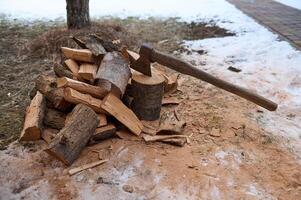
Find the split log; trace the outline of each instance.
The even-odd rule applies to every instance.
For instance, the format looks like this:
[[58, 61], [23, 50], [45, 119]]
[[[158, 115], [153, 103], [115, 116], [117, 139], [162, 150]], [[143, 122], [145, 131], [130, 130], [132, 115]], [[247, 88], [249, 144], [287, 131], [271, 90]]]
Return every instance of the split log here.
[[47, 128], [42, 131], [42, 135], [41, 136], [44, 141], [48, 144], [52, 143], [51, 142], [55, 137], [59, 131], [60, 130], [55, 129]]
[[75, 76], [73, 77], [78, 77], [79, 66], [75, 61], [71, 59], [66, 59], [68, 60], [65, 60], [64, 64], [65, 62], [65, 64], [73, 74]]
[[130, 132], [131, 131], [125, 130], [120, 130], [116, 132], [116, 134], [119, 138], [130, 141], [141, 141], [142, 139], [143, 138], [137, 137]]
[[104, 40], [99, 36], [95, 34], [90, 35], [93, 36], [97, 41], [101, 43], [104, 48], [107, 52], [120, 51], [118, 50], [122, 47], [121, 46], [117, 44], [112, 41], [108, 40]]
[[73, 76], [72, 72], [67, 69], [62, 65], [58, 63], [54, 63], [53, 69], [56, 75], [56, 76], [60, 77], [64, 77], [73, 78]]
[[107, 119], [105, 114], [98, 114], [99, 120], [98, 128], [101, 127], [108, 125], [107, 124]]
[[85, 63], [83, 64], [82, 65], [81, 63], [80, 68], [78, 72], [78, 75], [82, 78], [91, 82], [92, 83], [94, 82], [96, 75], [97, 69], [98, 69], [97, 65]]
[[139, 119], [144, 120], [150, 120], [150, 121], [154, 120], [159, 119], [160, 115], [162, 100], [164, 92], [164, 78], [161, 76], [154, 73], [152, 77], [146, 76], [137, 72], [133, 74], [131, 82], [132, 88], [133, 101], [132, 102], [131, 107], [136, 115], [137, 115]]
[[88, 142], [91, 136], [95, 131], [98, 124], [98, 120], [97, 115], [91, 108], [82, 104], [78, 104], [73, 110], [71, 116], [66, 125], [57, 135], [49, 145], [45, 151], [49, 154], [53, 156], [67, 165], [71, 165], [78, 157], [80, 153]]
[[64, 77], [65, 78], [61, 78], [57, 79], [57, 86], [58, 88], [65, 87], [69, 87], [74, 89], [82, 93], [91, 95], [92, 96], [96, 98], [102, 99], [103, 98], [110, 92], [111, 88], [111, 84], [109, 83], [98, 86], [94, 86], [89, 84], [74, 80]]
[[94, 62], [94, 60], [93, 55], [91, 51], [87, 49], [74, 49], [66, 47], [61, 47], [61, 49], [66, 58], [71, 59], [78, 61], [86, 62], [90, 63]]
[[59, 110], [64, 112], [69, 111], [71, 110], [73, 106], [68, 102], [64, 99], [64, 89], [62, 88], [57, 88], [56, 78], [54, 77], [42, 75], [40, 75], [36, 80], [35, 85], [38, 91], [42, 93], [48, 101], [51, 104], [46, 106], [51, 107], [52, 107]]
[[60, 130], [61, 129], [65, 126], [65, 124], [66, 114], [53, 109], [48, 108], [47, 110], [46, 108], [46, 113], [44, 119], [44, 125], [45, 125], [52, 128]]
[[81, 103], [86, 105], [92, 108], [95, 112], [100, 113], [105, 113], [105, 112], [101, 107], [102, 101], [93, 97], [90, 95], [81, 93], [71, 88], [68, 87], [64, 89], [64, 99], [69, 102], [72, 103], [77, 104]]
[[135, 114], [128, 108], [122, 103], [122, 101], [113, 94], [109, 93], [103, 100], [101, 106], [102, 109], [113, 116], [130, 130], [136, 135], [138, 135], [141, 133], [143, 126], [142, 124]]
[[96, 85], [100, 86], [105, 83], [108, 82], [112, 83], [112, 88], [111, 92], [117, 96], [120, 97], [125, 93], [126, 87], [131, 76], [131, 73], [129, 68], [129, 64], [120, 53], [116, 52], [111, 52], [113, 53], [107, 53], [104, 57], [98, 70], [96, 77]]
[[36, 96], [33, 98], [29, 106], [27, 107], [23, 129], [20, 136], [20, 141], [28, 141], [37, 140], [41, 138], [42, 126], [45, 109], [46, 105], [44, 96], [39, 92], [37, 92]]
[[95, 133], [91, 136], [90, 140], [90, 144], [98, 143], [96, 142], [99, 141], [107, 139], [115, 136], [116, 131], [116, 127], [112, 124], [109, 124], [109, 125], [102, 127], [96, 129]]

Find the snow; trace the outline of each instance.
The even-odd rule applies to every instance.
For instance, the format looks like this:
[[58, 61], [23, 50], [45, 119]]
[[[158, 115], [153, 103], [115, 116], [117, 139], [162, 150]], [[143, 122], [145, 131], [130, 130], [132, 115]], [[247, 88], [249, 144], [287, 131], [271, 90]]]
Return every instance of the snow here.
[[[251, 89], [256, 91], [260, 94], [275, 101], [280, 105], [276, 112], [269, 112], [259, 113], [253, 112], [254, 121], [259, 119], [260, 125], [266, 130], [273, 134], [282, 136], [285, 140], [292, 141], [292, 146], [299, 149], [299, 155], [301, 155], [301, 122], [301, 118], [300, 114], [301, 108], [301, 69], [300, 65], [301, 61], [301, 53], [292, 47], [289, 43], [279, 40], [277, 35], [271, 32], [265, 28], [224, 0], [184, 0], [186, 1], [160, 0], [147, 1], [129, 0], [120, 1], [118, 0], [102, 1], [90, 0], [90, 13], [92, 17], [99, 17], [111, 15], [124, 18], [128, 16], [136, 16], [146, 18], [150, 16], [161, 17], [180, 17], [181, 20], [190, 21], [194, 20], [203, 21], [213, 21], [219, 26], [236, 33], [236, 36], [231, 37], [207, 39], [196, 41], [185, 41], [185, 45], [192, 49], [203, 49], [209, 53], [201, 56], [195, 53], [191, 55], [183, 55], [184, 59], [197, 61], [197, 63], [206, 63], [205, 67], [201, 65], [197, 66], [231, 82]], [[65, 1], [61, 0], [0, 0], [0, 12], [12, 18], [36, 20], [37, 19], [50, 19], [65, 18]], [[300, 8], [301, 2], [297, 0], [277, 0], [283, 3]], [[229, 66], [236, 67], [242, 69], [242, 73], [234, 73], [227, 70]]]
[[299, 0], [274, 0], [276, 1], [289, 6], [292, 7], [296, 8], [301, 10], [301, 1]]

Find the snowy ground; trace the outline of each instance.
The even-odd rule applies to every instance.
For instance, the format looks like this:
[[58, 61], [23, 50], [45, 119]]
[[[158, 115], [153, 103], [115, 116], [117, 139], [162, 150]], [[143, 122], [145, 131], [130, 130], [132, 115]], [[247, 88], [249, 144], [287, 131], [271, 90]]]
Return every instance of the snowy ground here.
[[[301, 61], [301, 53], [293, 48], [286, 41], [279, 41], [277, 35], [272, 33], [238, 10], [232, 5], [223, 0], [192, 0], [180, 1], [176, 3], [172, 0], [161, 1], [157, 0], [140, 3], [140, 1], [134, 0], [121, 1], [113, 0], [100, 2], [95, 0], [91, 0], [90, 4], [91, 16], [96, 17], [111, 15], [122, 17], [133, 16], [141, 16], [146, 17], [150, 16], [165, 17], [176, 16], [181, 18], [181, 20], [189, 21], [193, 20], [206, 21], [212, 20], [220, 26], [236, 33], [238, 36], [215, 39], [209, 39], [198, 41], [187, 41], [186, 44], [193, 49], [204, 49], [209, 53], [201, 57], [194, 55], [185, 56], [189, 60], [197, 60], [201, 62], [206, 62], [205, 69], [215, 73], [230, 81], [257, 91], [261, 94], [279, 103], [279, 108], [277, 112], [265, 112], [262, 122], [263, 127], [274, 134], [281, 135], [290, 140], [300, 143], [301, 118], [299, 114], [301, 107], [301, 69], [300, 65]], [[65, 1], [59, 0], [46, 1], [36, 0], [0, 0], [0, 13], [4, 13], [12, 18], [35, 19], [55, 19], [65, 17]], [[242, 73], [235, 73], [229, 72], [225, 69], [231, 65], [242, 69]], [[297, 1], [288, 1], [280, 0], [283, 2], [294, 2], [298, 5]]]
[[283, 4], [296, 8], [301, 10], [301, 1], [299, 0], [274, 0], [277, 1]]

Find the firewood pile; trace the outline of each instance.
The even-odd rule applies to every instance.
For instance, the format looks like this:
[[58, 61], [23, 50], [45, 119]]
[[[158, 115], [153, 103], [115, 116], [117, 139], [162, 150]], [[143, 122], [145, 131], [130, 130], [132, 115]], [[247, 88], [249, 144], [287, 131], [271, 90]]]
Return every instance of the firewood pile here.
[[[119, 41], [104, 41], [96, 35], [91, 35], [85, 39], [71, 38], [78, 44], [79, 48], [75, 49], [61, 46], [62, 61], [53, 66], [54, 73], [41, 75], [36, 79], [34, 92], [31, 102], [26, 111], [24, 126], [20, 136], [20, 141], [45, 140], [48, 145], [45, 151], [67, 165], [71, 165], [78, 157], [80, 153], [86, 146], [104, 141], [109, 138], [116, 137], [126, 139], [135, 137], [146, 142], [162, 142], [182, 146], [189, 141], [189, 137], [182, 134], [185, 123], [176, 116], [176, 121], [170, 122], [160, 115], [162, 104], [177, 104], [171, 99], [163, 99], [164, 93], [168, 93], [177, 89], [177, 75], [168, 76], [157, 63], [152, 65], [152, 77], [146, 76], [132, 69], [130, 64], [139, 58], [139, 54], [120, 46]], [[159, 122], [157, 126], [153, 126], [154, 122]]]

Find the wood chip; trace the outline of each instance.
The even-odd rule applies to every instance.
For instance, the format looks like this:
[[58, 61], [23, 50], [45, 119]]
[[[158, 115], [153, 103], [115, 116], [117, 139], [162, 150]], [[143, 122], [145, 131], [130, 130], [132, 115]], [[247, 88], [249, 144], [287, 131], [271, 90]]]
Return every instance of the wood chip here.
[[100, 165], [103, 164], [109, 160], [101, 160], [99, 161], [98, 161], [86, 164], [79, 167], [77, 167], [73, 168], [68, 171], [69, 175], [71, 176], [75, 174], [84, 170], [92, 168]]
[[212, 129], [209, 135], [213, 137], [220, 137], [221, 136], [220, 133], [220, 129], [216, 128], [212, 128]]

